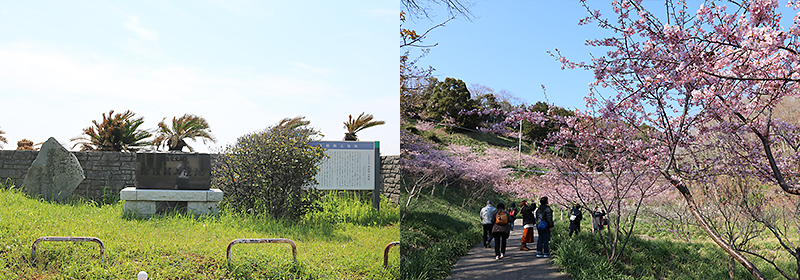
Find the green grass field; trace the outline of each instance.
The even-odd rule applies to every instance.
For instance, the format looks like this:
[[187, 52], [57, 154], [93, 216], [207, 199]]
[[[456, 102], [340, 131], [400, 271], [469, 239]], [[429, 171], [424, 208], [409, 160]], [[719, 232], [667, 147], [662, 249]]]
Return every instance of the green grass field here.
[[[61, 204], [32, 200], [19, 191], [2, 188], [0, 192], [0, 279], [134, 279], [139, 271], [146, 271], [152, 279], [397, 279], [399, 274], [399, 249], [390, 249], [388, 269], [383, 267], [383, 252], [386, 245], [401, 238], [398, 227], [399, 212], [397, 207], [384, 200], [379, 212], [371, 209], [369, 202], [329, 195], [324, 202], [325, 211], [305, 217], [297, 222], [279, 221], [263, 216], [240, 215], [223, 208], [218, 216], [204, 217], [175, 213], [157, 216], [150, 219], [136, 219], [123, 216], [123, 202], [105, 205], [88, 202]], [[91, 242], [40, 242], [35, 257], [31, 257], [31, 247], [35, 239], [43, 236], [88, 236], [100, 238], [106, 244], [105, 260], [101, 262], [98, 244]], [[297, 262], [293, 263], [290, 246], [286, 244], [238, 244], [233, 246], [230, 267], [226, 259], [226, 249], [229, 242], [238, 238], [289, 238], [297, 244]]]

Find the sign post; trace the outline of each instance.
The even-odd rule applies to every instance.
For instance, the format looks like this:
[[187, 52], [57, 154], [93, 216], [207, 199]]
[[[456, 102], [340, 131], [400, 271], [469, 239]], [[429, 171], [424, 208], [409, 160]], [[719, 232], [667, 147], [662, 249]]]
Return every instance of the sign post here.
[[315, 178], [318, 184], [312, 187], [323, 190], [373, 190], [373, 207], [379, 210], [381, 186], [382, 183], [380, 169], [380, 142], [352, 141], [320, 141], [310, 143], [310, 145], [324, 147], [329, 158], [321, 163], [319, 167], [320, 169]]
[[378, 211], [380, 207], [380, 199], [382, 188], [381, 170], [380, 147], [380, 142], [375, 140], [374, 149], [374, 155], [375, 161], [374, 165], [375, 175], [375, 179], [373, 195], [373, 207]]

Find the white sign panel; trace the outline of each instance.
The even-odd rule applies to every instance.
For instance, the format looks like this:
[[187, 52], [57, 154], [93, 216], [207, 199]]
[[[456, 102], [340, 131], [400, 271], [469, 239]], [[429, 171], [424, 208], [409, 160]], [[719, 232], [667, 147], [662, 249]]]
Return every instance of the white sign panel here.
[[325, 190], [371, 190], [375, 189], [376, 166], [375, 153], [375, 142], [359, 142], [349, 141], [339, 142], [327, 141], [325, 142], [312, 142], [311, 145], [324, 147], [329, 158], [321, 163], [320, 168], [316, 176], [317, 184], [315, 188]]

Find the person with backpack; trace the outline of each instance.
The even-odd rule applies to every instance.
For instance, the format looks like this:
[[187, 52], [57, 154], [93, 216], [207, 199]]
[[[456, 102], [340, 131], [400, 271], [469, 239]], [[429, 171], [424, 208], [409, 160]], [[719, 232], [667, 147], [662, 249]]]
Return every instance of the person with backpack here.
[[510, 234], [510, 216], [506, 210], [504, 203], [498, 203], [496, 212], [493, 218], [494, 222], [492, 229], [492, 234], [495, 241], [495, 259], [500, 259], [505, 257], [506, 245], [507, 240]]
[[569, 220], [570, 220], [569, 231], [569, 237], [571, 237], [574, 233], [577, 234], [580, 230], [580, 224], [582, 220], [582, 211], [579, 209], [581, 208], [580, 204], [575, 204], [571, 210]]
[[527, 247], [527, 243], [534, 243], [534, 229], [536, 226], [536, 220], [535, 215], [536, 205], [535, 203], [527, 204], [526, 200], [521, 201], [521, 213], [523, 221], [523, 232], [521, 240], [521, 244], [520, 251], [527, 251], [531, 249]]
[[514, 229], [514, 225], [518, 211], [517, 207], [516, 207], [514, 202], [512, 202], [509, 207], [508, 212], [510, 219], [510, 228], [512, 232]]
[[548, 203], [548, 198], [544, 196], [540, 198], [540, 207], [536, 211], [536, 216], [539, 221], [537, 225], [537, 229], [539, 237], [537, 241], [537, 258], [550, 258], [550, 253], [549, 243], [551, 236], [551, 230], [554, 226], [553, 219], [553, 212]]
[[490, 243], [492, 239], [491, 231], [492, 233], [492, 227], [494, 223], [493, 218], [496, 211], [496, 208], [492, 206], [492, 200], [487, 201], [487, 205], [480, 210], [480, 214], [483, 231], [483, 242], [484, 248], [490, 248]]

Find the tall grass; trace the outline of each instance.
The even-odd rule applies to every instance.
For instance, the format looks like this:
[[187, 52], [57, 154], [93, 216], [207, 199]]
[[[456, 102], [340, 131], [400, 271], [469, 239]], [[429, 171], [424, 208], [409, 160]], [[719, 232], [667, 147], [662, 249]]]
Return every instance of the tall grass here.
[[[266, 216], [247, 215], [223, 209], [219, 215], [196, 217], [190, 214], [172, 213], [156, 216], [150, 219], [137, 219], [124, 216], [122, 212], [123, 203], [104, 204], [90, 203], [60, 204], [31, 199], [22, 193], [3, 184], [0, 188], [0, 279], [133, 279], [138, 271], [146, 271], [152, 279], [397, 279], [399, 275], [399, 251], [394, 249], [390, 254], [389, 268], [383, 269], [383, 250], [385, 245], [400, 238], [397, 222], [397, 207], [386, 202], [380, 211], [353, 206], [358, 209], [342, 208], [343, 214], [326, 214], [345, 217], [342, 221], [328, 220], [324, 223], [309, 217], [293, 222], [272, 219]], [[97, 243], [40, 242], [35, 256], [31, 256], [31, 243], [40, 236], [92, 236], [104, 240], [106, 248], [105, 261], [101, 260]], [[297, 244], [297, 263], [293, 262], [289, 244], [238, 244], [233, 247], [230, 267], [227, 263], [225, 249], [230, 241], [239, 238], [289, 238]], [[333, 200], [339, 205], [358, 205], [364, 202]], [[374, 213], [360, 220], [346, 217]], [[324, 207], [331, 207], [328, 202], [323, 202]]]
[[322, 211], [313, 213], [309, 215], [309, 219], [319, 222], [324, 222], [337, 224], [343, 223], [366, 226], [385, 226], [398, 223], [400, 218], [400, 214], [396, 205], [389, 201], [383, 196], [379, 206], [379, 210], [374, 209], [372, 205], [371, 197], [368, 198], [361, 196], [350, 197], [349, 192], [330, 192], [321, 199]]
[[[655, 239], [632, 236], [628, 245], [619, 262], [612, 264], [606, 260], [600, 237], [585, 230], [572, 238], [568, 237], [567, 222], [557, 221], [552, 240], [552, 245], [554, 249], [554, 262], [568, 273], [574, 280], [590, 279], [731, 279], [727, 271], [728, 259], [727, 255], [713, 243], [698, 241], [690, 243], [666, 238]], [[753, 260], [762, 270], [767, 279], [779, 279], [783, 277], [775, 270], [768, 268], [761, 260]], [[753, 279], [752, 275], [737, 263], [734, 272], [734, 279]], [[782, 264], [786, 269], [791, 268], [791, 262], [786, 259]]]

